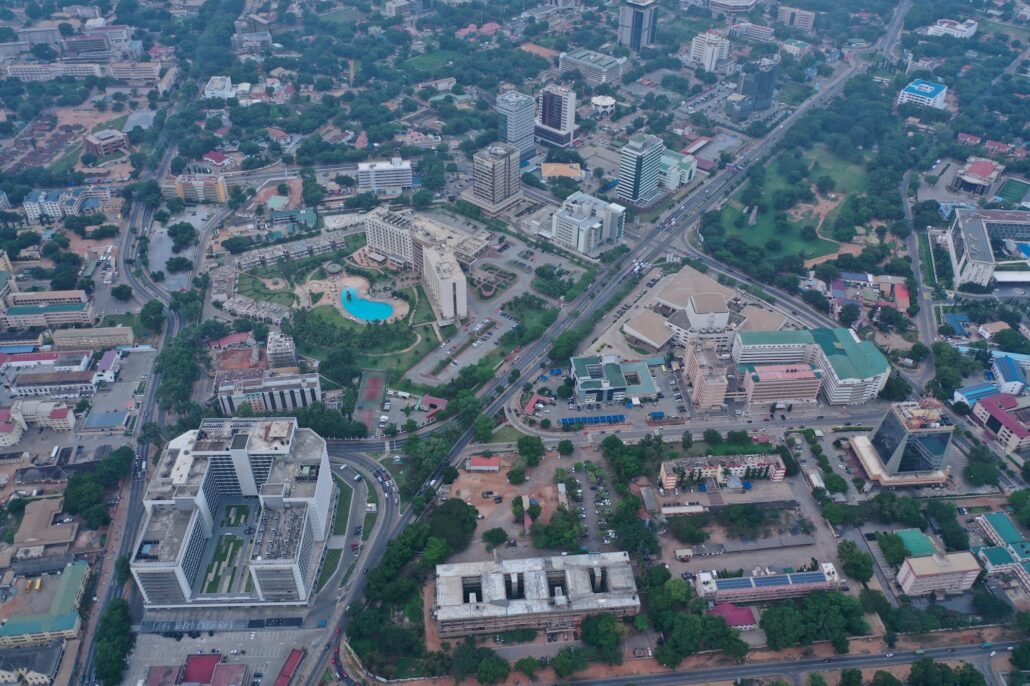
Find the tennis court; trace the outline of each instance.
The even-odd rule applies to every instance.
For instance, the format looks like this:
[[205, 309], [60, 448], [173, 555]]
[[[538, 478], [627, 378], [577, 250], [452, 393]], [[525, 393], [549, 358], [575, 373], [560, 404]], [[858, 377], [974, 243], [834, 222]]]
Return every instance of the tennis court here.
[[362, 373], [359, 385], [354, 415], [355, 420], [364, 424], [368, 429], [370, 434], [377, 434], [378, 417], [385, 393], [386, 374], [384, 370], [366, 369]]
[[999, 188], [998, 195], [1006, 201], [1015, 204], [1021, 203], [1030, 191], [1030, 183], [1015, 179], [1010, 178]]

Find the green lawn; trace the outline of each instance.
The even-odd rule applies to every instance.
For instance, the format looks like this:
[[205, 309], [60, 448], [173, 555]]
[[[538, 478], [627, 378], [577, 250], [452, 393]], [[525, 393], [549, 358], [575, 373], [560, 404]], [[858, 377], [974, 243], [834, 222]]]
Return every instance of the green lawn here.
[[239, 274], [237, 291], [242, 295], [255, 299], [289, 307], [293, 306], [297, 301], [297, 297], [292, 291], [284, 289], [270, 289], [266, 285], [256, 278], [246, 274]]
[[132, 313], [125, 313], [123, 314], [110, 314], [105, 316], [101, 326], [106, 327], [123, 325], [131, 327], [135, 336], [138, 338], [148, 337], [149, 333], [145, 327], [141, 324], [137, 316]]
[[128, 118], [129, 114], [125, 114], [109, 121], [98, 123], [91, 129], [91, 133], [95, 133], [98, 131], [108, 129], [114, 129], [120, 132]]
[[346, 534], [348, 529], [348, 517], [353, 493], [353, 489], [342, 479], [334, 473], [333, 477], [340, 489], [340, 494], [334, 522], [333, 534], [336, 535]]
[[418, 295], [418, 304], [415, 310], [413, 318], [410, 321], [414, 324], [419, 324], [431, 322], [435, 319], [431, 304], [426, 293], [420, 285], [409, 290]]
[[1010, 38], [1019, 40], [1025, 45], [1030, 37], [1030, 32], [1022, 28], [1013, 26], [1008, 24], [1004, 24], [988, 21], [980, 20], [977, 35], [978, 38], [989, 33], [1002, 33], [1007, 34]]
[[325, 560], [317, 581], [316, 592], [320, 592], [333, 575], [337, 570], [343, 551], [340, 549], [331, 549], [326, 552]]
[[[367, 541], [372, 533], [377, 515], [377, 513], [370, 512], [366, 512], [363, 524], [362, 535], [362, 541]], [[378, 495], [375, 489], [369, 483], [367, 491], [367, 502], [379, 505]]]
[[360, 11], [353, 7], [344, 7], [344, 8], [322, 15], [320, 18], [325, 21], [333, 23], [343, 24], [357, 21], [365, 17]]
[[868, 191], [868, 176], [864, 166], [846, 161], [836, 156], [822, 144], [818, 144], [805, 153], [805, 157], [812, 165], [811, 179], [815, 180], [824, 175], [830, 175], [836, 182], [836, 191], [852, 194], [856, 193], [863, 193]]
[[[378, 460], [382, 465], [390, 474], [399, 491], [405, 482], [405, 474], [404, 463], [394, 463], [392, 454], [387, 454]], [[401, 503], [406, 503], [409, 498], [401, 495]]]
[[499, 428], [492, 434], [491, 441], [495, 443], [513, 443], [518, 441], [518, 439], [525, 435], [513, 426], [509, 424], [506, 424]]
[[66, 172], [72, 169], [78, 161], [83, 146], [81, 142], [72, 146], [59, 158], [49, 165], [48, 170], [55, 173], [61, 173]]
[[231, 534], [225, 534], [220, 537], [214, 554], [204, 576], [207, 581], [204, 588], [205, 593], [219, 593], [222, 575], [228, 571], [230, 575], [230, 583], [226, 590], [231, 590], [232, 583], [236, 568], [235, 559], [243, 544], [243, 539]]
[[459, 53], [453, 51], [443, 50], [439, 50], [434, 52], [420, 55], [408, 61], [408, 63], [411, 67], [427, 71], [432, 71], [443, 66], [449, 61], [460, 57]]
[[921, 267], [924, 280], [927, 286], [932, 287], [936, 286], [937, 282], [933, 267], [930, 244], [927, 234], [922, 233], [918, 236]]

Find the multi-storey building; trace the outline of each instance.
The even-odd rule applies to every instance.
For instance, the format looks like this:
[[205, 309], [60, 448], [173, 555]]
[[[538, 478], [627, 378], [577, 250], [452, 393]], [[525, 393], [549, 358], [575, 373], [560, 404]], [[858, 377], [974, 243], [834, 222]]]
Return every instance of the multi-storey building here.
[[916, 79], [903, 88], [898, 97], [897, 104], [900, 105], [910, 103], [936, 109], [944, 109], [946, 105], [947, 86], [941, 84], [920, 79]]
[[[19, 605], [20, 612], [6, 618], [0, 629], [0, 649], [25, 648], [72, 640], [78, 637], [81, 626], [80, 603], [88, 585], [90, 575], [88, 563], [83, 559], [66, 565], [60, 573], [29, 579], [28, 583], [39, 582], [34, 592], [26, 590], [25, 594], [40, 593], [43, 598], [24, 599]], [[21, 672], [14, 680], [6, 683], [47, 684], [52, 683], [47, 676], [36, 672]]]
[[22, 398], [37, 396], [43, 396], [53, 399], [74, 399], [85, 396], [92, 396], [95, 391], [95, 374], [91, 371], [67, 371], [55, 372], [30, 369], [16, 375], [10, 386], [10, 392], [13, 397]]
[[128, 137], [123, 132], [112, 129], [102, 129], [104, 130], [89, 134], [84, 139], [85, 149], [99, 158], [104, 158], [122, 150], [127, 150], [129, 146]]
[[657, 43], [657, 31], [659, 4], [657, 0], [622, 0], [619, 11], [619, 22], [617, 34], [618, 43], [639, 53], [642, 49], [655, 47]]
[[318, 373], [300, 374], [275, 374], [267, 373], [261, 377], [249, 379], [227, 379], [218, 384], [215, 389], [215, 398], [223, 414], [231, 417], [237, 415], [241, 406], [246, 405], [258, 413], [288, 412], [322, 401], [322, 392]]
[[851, 329], [816, 329], [797, 331], [786, 330], [762, 332], [740, 331], [733, 343], [732, 358], [739, 365], [797, 364], [801, 363], [814, 365], [822, 376], [822, 394], [830, 405], [845, 405], [862, 404], [876, 397], [887, 381], [891, 368], [882, 354], [870, 341], [859, 341]]
[[466, 200], [478, 206], [488, 214], [495, 215], [505, 211], [521, 199], [522, 195], [519, 149], [506, 143], [496, 142], [473, 155], [473, 186], [462, 195]]
[[619, 617], [631, 616], [640, 611], [640, 601], [627, 552], [616, 552], [438, 565], [436, 569], [436, 600], [433, 612], [441, 637], [449, 637], [523, 629], [543, 629], [545, 633], [568, 632], [587, 617], [599, 614], [612, 614]]
[[630, 204], [644, 206], [652, 204], [660, 197], [659, 183], [662, 156], [665, 150], [664, 142], [655, 135], [638, 133], [633, 135], [620, 151], [618, 196], [621, 201]]
[[390, 161], [375, 161], [358, 163], [358, 169], [357, 188], [359, 192], [385, 193], [397, 195], [413, 189], [413, 175], [411, 162], [394, 156]]
[[122, 346], [132, 346], [135, 342], [135, 338], [132, 328], [128, 326], [118, 326], [114, 327], [74, 328], [53, 330], [50, 335], [55, 347], [60, 350], [89, 349], [100, 350]]
[[60, 219], [64, 215], [62, 205], [63, 194], [59, 191], [33, 191], [24, 197], [22, 206], [26, 216], [30, 223], [39, 224], [44, 217], [50, 220]]
[[577, 71], [581, 74], [586, 82], [594, 86], [612, 83], [620, 84], [625, 62], [627, 61], [625, 57], [616, 58], [584, 48], [578, 48], [568, 52], [562, 52], [559, 57], [559, 69], [562, 74]]
[[981, 568], [975, 557], [968, 551], [942, 553], [921, 557], [911, 557], [904, 560], [896, 577], [902, 592], [909, 596], [919, 596], [932, 594], [943, 595], [961, 594], [969, 590], [975, 582], [981, 572]]
[[459, 263], [453, 252], [440, 244], [423, 247], [423, 283], [428, 296], [435, 306], [439, 322], [455, 323], [468, 318], [467, 301], [467, 281]]
[[750, 40], [762, 42], [771, 42], [774, 38], [774, 29], [771, 27], [763, 26], [747, 22], [742, 22], [730, 26], [728, 32], [728, 37], [732, 39], [745, 40]]
[[107, 36], [103, 34], [80, 35], [65, 36], [61, 41], [61, 45], [64, 61], [84, 60], [93, 62], [104, 61], [110, 56], [111, 44]]
[[941, 422], [943, 416], [940, 403], [930, 398], [916, 402], [894, 403], [872, 436], [870, 441], [887, 475], [940, 471], [945, 467], [955, 427]]
[[224, 203], [228, 201], [228, 189], [224, 178], [220, 175], [181, 175], [176, 178], [175, 185], [175, 195], [181, 199], [201, 203], [207, 202]]
[[657, 397], [658, 390], [646, 362], [634, 362], [622, 361], [618, 355], [590, 355], [571, 358], [570, 363], [578, 404], [621, 402], [633, 398], [645, 399]]
[[757, 6], [759, 0], [709, 0], [708, 5], [712, 12], [733, 13], [744, 13], [749, 12]]
[[973, 405], [971, 415], [976, 422], [983, 426], [990, 437], [1007, 452], [1015, 453], [1030, 447], [1030, 398], [1003, 393], [997, 393], [981, 398]]
[[976, 32], [978, 28], [978, 22], [974, 20], [967, 20], [960, 22], [950, 19], [938, 19], [935, 23], [927, 29], [927, 35], [932, 36], [949, 36], [961, 39], [967, 39], [972, 37]]
[[582, 192], [576, 192], [566, 198], [561, 207], [552, 217], [552, 240], [557, 244], [568, 249], [590, 256], [595, 257], [605, 250], [620, 243], [623, 236], [626, 208], [618, 204], [600, 200]]
[[822, 385], [822, 373], [810, 364], [789, 364], [787, 365], [768, 365], [746, 366], [740, 369], [748, 405], [770, 405], [778, 403], [815, 403]]
[[965, 209], [955, 208], [952, 225], [944, 237], [955, 277], [956, 285], [971, 283], [986, 287], [994, 277], [996, 264], [992, 243], [1010, 241], [1021, 242], [1030, 240], [1030, 211]]
[[752, 454], [677, 458], [663, 461], [660, 466], [658, 481], [662, 488], [667, 491], [686, 486], [691, 482], [695, 483], [711, 478], [724, 482], [726, 475], [742, 478], [766, 478], [774, 482], [783, 480], [786, 475], [786, 467], [775, 453], [763, 454]]
[[216, 76], [210, 77], [204, 88], [203, 95], [203, 99], [220, 99], [224, 100], [233, 97], [235, 93], [230, 76]]
[[730, 43], [728, 39], [722, 36], [716, 30], [710, 30], [692, 37], [690, 48], [690, 60], [698, 67], [710, 72], [722, 71], [722, 64], [728, 59]]
[[283, 333], [274, 331], [269, 333], [266, 345], [266, 351], [269, 367], [275, 369], [291, 368], [297, 366], [297, 358], [296, 349], [293, 337]]
[[815, 22], [816, 16], [815, 12], [800, 9], [783, 5], [779, 5], [777, 12], [777, 22], [806, 31], [810, 31], [813, 27]]
[[554, 84], [547, 84], [537, 96], [537, 104], [535, 128], [535, 136], [537, 140], [546, 144], [558, 147], [568, 147], [572, 144], [575, 134], [576, 93], [572, 89]]
[[[116, 80], [147, 85], [155, 85], [162, 81], [161, 71], [162, 64], [154, 62], [114, 62], [106, 67], [106, 75]], [[168, 67], [168, 73], [174, 72], [175, 67]]]
[[832, 563], [822, 563], [818, 571], [783, 574], [770, 574], [722, 579], [707, 571], [699, 572], [695, 578], [694, 585], [698, 596], [706, 601], [741, 603], [774, 600], [803, 596], [817, 590], [836, 590], [845, 584]]
[[[142, 501], [146, 512], [130, 557], [130, 568], [147, 607], [156, 608], [265, 605], [303, 605], [311, 600], [329, 530], [335, 490], [324, 440], [311, 430], [299, 428], [294, 418], [256, 419], [203, 419], [199, 429], [187, 432], [168, 442]], [[227, 529], [230, 510], [244, 520]], [[238, 535], [245, 527], [254, 531], [245, 538]], [[212, 561], [216, 550], [223, 556], [217, 565]]]
[[14, 400], [10, 408], [12, 417], [23, 423], [26, 429], [30, 427], [39, 427], [45, 429], [61, 431], [70, 431], [74, 429], [75, 421], [75, 416], [72, 408], [64, 403], [48, 400], [26, 399]]
[[[66, 325], [90, 325], [94, 323], [95, 313], [93, 305], [83, 291], [53, 291], [49, 292], [10, 293], [0, 318], [0, 326], [12, 328], [42, 327], [55, 328]], [[68, 294], [64, 299], [60, 298], [61, 294]], [[82, 293], [81, 298], [74, 295]]]
[[105, 69], [101, 64], [52, 63], [23, 63], [6, 65], [6, 72], [8, 77], [21, 81], [47, 81], [62, 77], [79, 78], [95, 77], [99, 78], [105, 75]]
[[778, 56], [773, 56], [746, 63], [742, 68], [737, 92], [744, 96], [748, 99], [750, 112], [764, 111], [772, 107], [776, 80], [778, 76], [780, 63]]
[[499, 117], [498, 128], [501, 140], [519, 150], [521, 160], [529, 159], [535, 152], [534, 134], [535, 130], [536, 102], [533, 97], [516, 91], [506, 91], [497, 96], [495, 107]]
[[697, 342], [689, 347], [684, 366], [684, 378], [691, 386], [691, 400], [696, 407], [707, 409], [723, 406], [726, 402], [726, 396], [730, 383], [730, 373], [729, 366], [725, 360], [721, 360], [713, 344]]
[[693, 155], [683, 154], [669, 150], [664, 150], [661, 159], [659, 177], [659, 184], [662, 189], [669, 191], [674, 191], [691, 182], [695, 178], [697, 167], [697, 160]]

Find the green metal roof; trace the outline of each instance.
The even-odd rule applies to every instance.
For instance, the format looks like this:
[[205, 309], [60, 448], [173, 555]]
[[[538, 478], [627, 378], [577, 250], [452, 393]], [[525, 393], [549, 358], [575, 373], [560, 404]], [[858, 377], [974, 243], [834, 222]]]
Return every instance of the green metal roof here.
[[869, 378], [886, 372], [889, 368], [887, 360], [871, 341], [856, 341], [850, 329], [842, 328], [833, 329], [816, 329], [811, 331], [814, 342], [820, 346], [839, 378]]
[[781, 330], [764, 332], [752, 331], [740, 331], [738, 336], [742, 344], [749, 345], [781, 345], [794, 344], [799, 345], [810, 344], [814, 342], [811, 332], [807, 330]]
[[1020, 533], [1012, 521], [1006, 514], [998, 512], [992, 512], [983, 514], [983, 518], [998, 535], [1003, 542], [1008, 545], [1018, 543], [1024, 540], [1024, 536]]
[[1008, 564], [1012, 564], [1014, 560], [1007, 550], [1001, 547], [984, 547], [978, 551], [991, 566], [999, 566]]
[[[657, 392], [646, 361], [634, 362], [622, 362], [606, 361], [599, 355], [570, 358], [571, 364], [580, 389], [585, 390], [598, 390], [606, 386], [617, 389], [625, 389], [626, 395], [647, 396]], [[627, 374], [635, 375], [639, 383], [630, 383]]]
[[935, 553], [935, 547], [930, 539], [918, 529], [907, 529], [894, 532], [902, 541], [909, 554], [913, 557], [919, 557], [930, 556]]
[[81, 311], [86, 307], [86, 303], [68, 303], [64, 304], [30, 305], [12, 306], [6, 310], [7, 315], [12, 315], [16, 316], [64, 312], [76, 312]]
[[1030, 542], [1023, 540], [1009, 545], [1011, 551], [1018, 560], [1030, 560]]
[[[57, 585], [50, 608], [46, 614], [10, 617], [0, 629], [0, 636], [16, 636], [16, 635], [66, 631], [74, 628], [79, 620], [77, 603], [88, 569], [88, 564], [83, 560], [67, 566], [56, 581]], [[54, 583], [53, 577], [48, 577], [43, 583]], [[34, 591], [21, 591], [28, 594]]]

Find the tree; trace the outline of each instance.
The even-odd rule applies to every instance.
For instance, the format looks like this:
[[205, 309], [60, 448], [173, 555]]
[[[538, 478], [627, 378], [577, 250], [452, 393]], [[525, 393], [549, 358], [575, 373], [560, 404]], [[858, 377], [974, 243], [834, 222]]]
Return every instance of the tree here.
[[509, 469], [507, 476], [508, 481], [513, 485], [517, 485], [525, 482], [526, 478], [525, 468], [520, 464], [516, 464]]
[[543, 666], [538, 658], [527, 656], [516, 661], [514, 665], [514, 669], [524, 674], [532, 680], [534, 678], [536, 670], [541, 668]]
[[482, 536], [483, 541], [493, 547], [499, 546], [508, 540], [508, 533], [503, 529], [498, 527], [490, 529], [484, 532]]
[[543, 442], [538, 436], [521, 436], [517, 442], [517, 447], [519, 454], [531, 468], [538, 465], [544, 453], [545, 449]]
[[708, 444], [714, 446], [723, 442], [723, 437], [721, 433], [714, 429], [708, 429], [703, 432], [703, 440]]
[[510, 673], [510, 666], [508, 662], [491, 651], [491, 654], [483, 658], [480, 662], [476, 674], [477, 681], [482, 684], [492, 684], [505, 681], [508, 677]]
[[494, 422], [489, 416], [481, 415], [475, 419], [473, 426], [473, 436], [476, 441], [482, 443], [488, 442], [493, 434]]
[[849, 540], [844, 540], [839, 543], [837, 552], [841, 567], [845, 574], [864, 584], [872, 578], [874, 561], [872, 555], [860, 550], [855, 543]]
[[841, 307], [838, 317], [838, 321], [845, 327], [850, 327], [859, 317], [861, 313], [858, 304], [850, 303]]
[[688, 450], [692, 447], [693, 443], [693, 437], [691, 431], [688, 430], [683, 433], [681, 440], [681, 446], [684, 450]]
[[105, 607], [99, 621], [96, 636], [96, 650], [94, 663], [96, 675], [104, 686], [116, 686], [122, 683], [122, 677], [127, 665], [126, 658], [133, 646], [131, 627], [132, 621], [127, 601], [117, 597]]
[[447, 465], [443, 470], [441, 478], [445, 484], [453, 484], [457, 480], [459, 473], [457, 469], [451, 465]]
[[820, 194], [825, 195], [834, 190], [836, 183], [834, 179], [826, 174], [818, 178], [816, 182], [816, 187]]
[[558, 442], [557, 449], [558, 453], [563, 456], [569, 456], [573, 454], [574, 450], [574, 445], [571, 440], [564, 439]]
[[193, 262], [188, 258], [180, 256], [167, 258], [165, 266], [169, 273], [179, 273], [189, 271], [193, 266]]
[[1030, 642], [1023, 641], [1014, 649], [1010, 656], [1010, 661], [1013, 666], [1021, 670], [1030, 670]]
[[551, 666], [559, 678], [567, 678], [576, 672], [586, 669], [589, 665], [589, 660], [585, 651], [569, 647], [564, 647], [551, 659]]
[[446, 541], [453, 552], [459, 552], [465, 548], [471, 540], [476, 527], [478, 512], [475, 507], [467, 504], [462, 499], [450, 498], [435, 509], [429, 520], [429, 535], [441, 538]]
[[433, 192], [423, 189], [414, 193], [412, 197], [412, 204], [415, 209], [424, 209], [430, 206], [434, 199]]
[[118, 585], [123, 585], [128, 580], [131, 575], [131, 571], [129, 559], [127, 555], [122, 555], [117, 558], [115, 565], [115, 580]]
[[879, 397], [882, 399], [894, 402], [902, 401], [906, 399], [911, 391], [911, 387], [908, 381], [896, 373], [891, 373], [881, 392], [880, 390]]
[[862, 673], [860, 669], [848, 668], [841, 671], [839, 686], [862, 686]]
[[119, 284], [111, 289], [111, 295], [116, 299], [123, 302], [126, 302], [132, 299], [133, 292], [131, 287], [125, 284]]
[[593, 615], [584, 619], [581, 626], [583, 642], [596, 650], [600, 659], [610, 664], [622, 664], [622, 655], [619, 646], [621, 639], [619, 631], [619, 622], [614, 615], [609, 614]]

